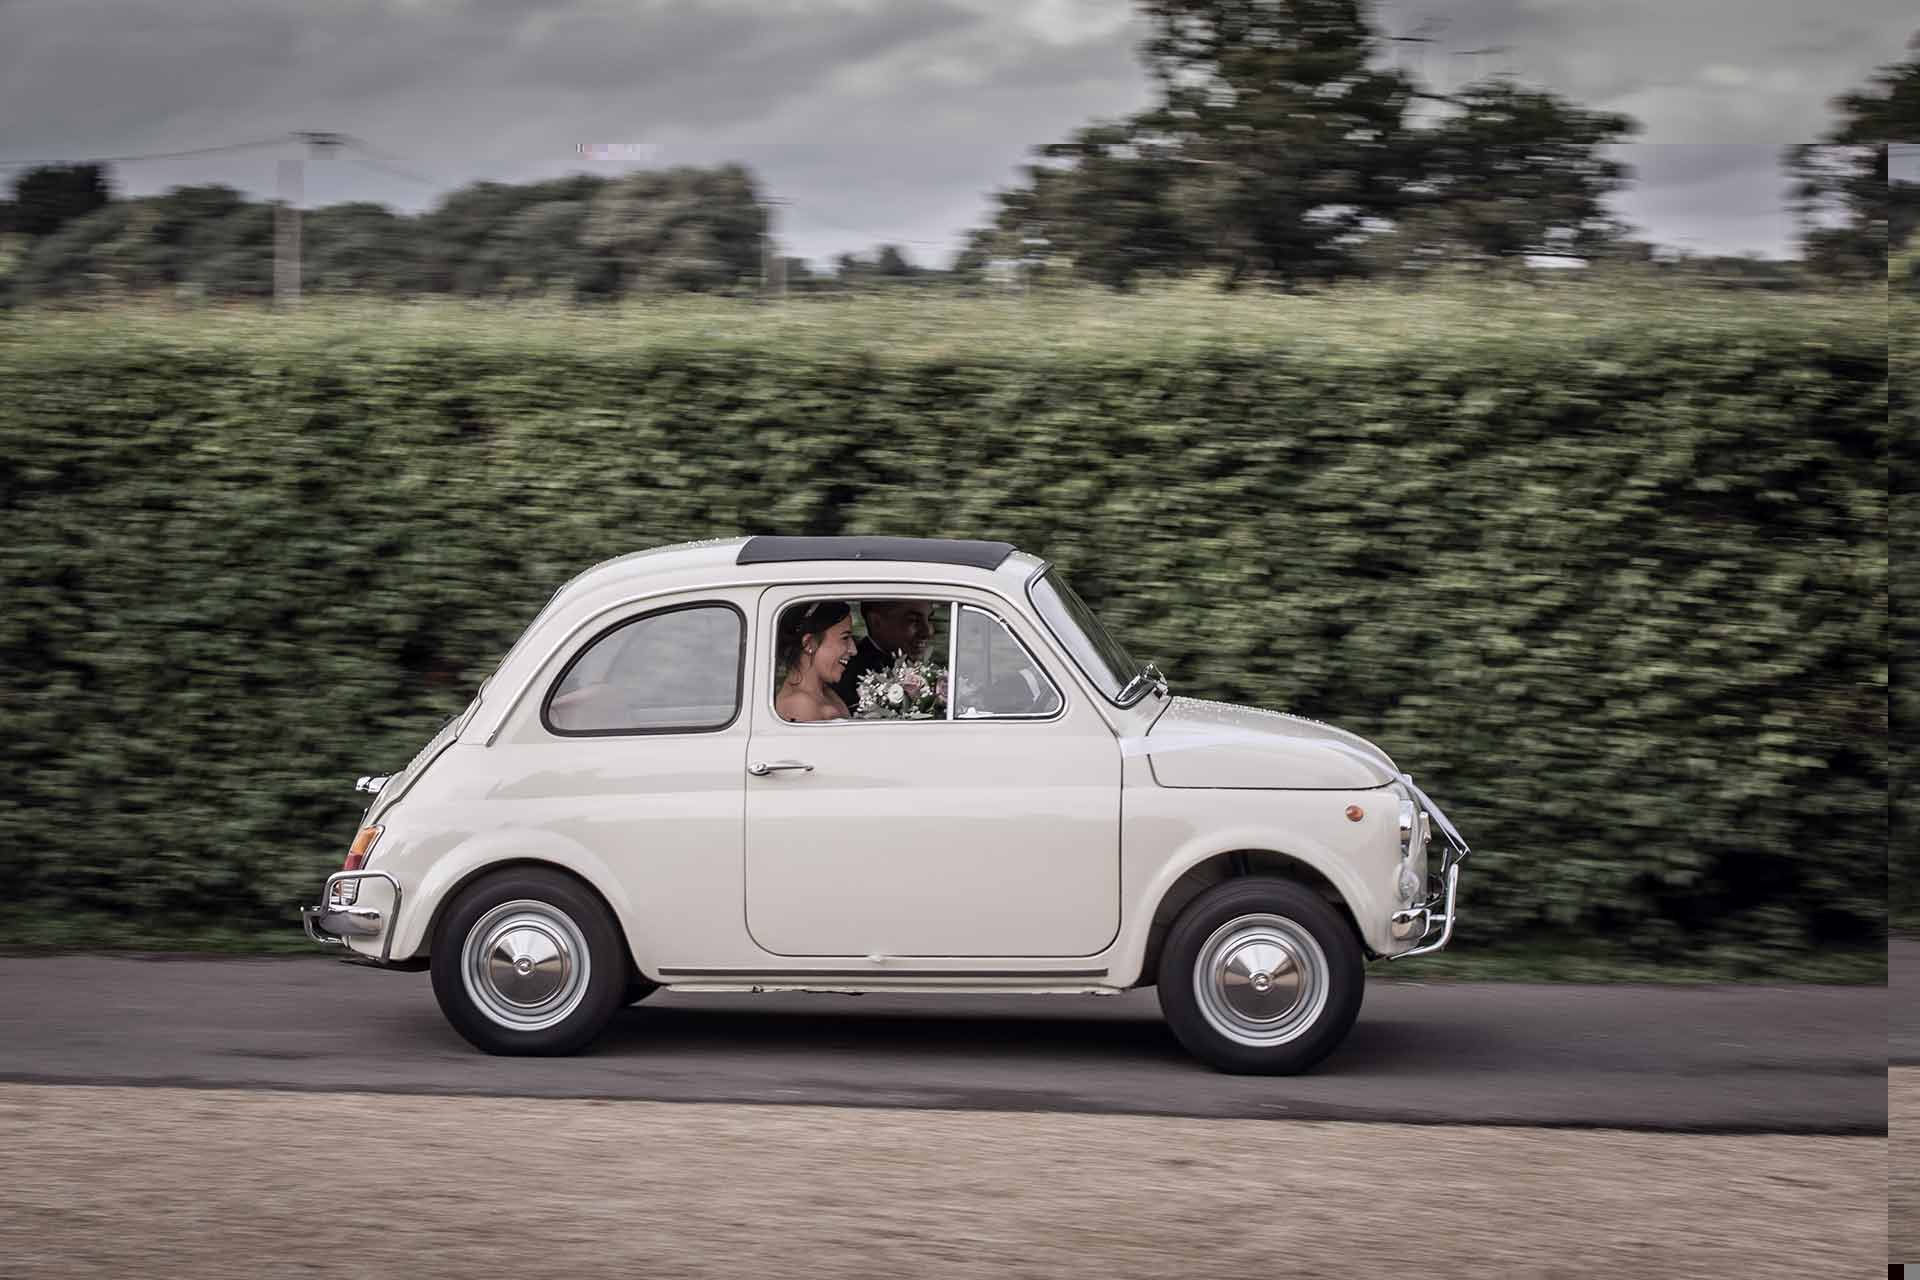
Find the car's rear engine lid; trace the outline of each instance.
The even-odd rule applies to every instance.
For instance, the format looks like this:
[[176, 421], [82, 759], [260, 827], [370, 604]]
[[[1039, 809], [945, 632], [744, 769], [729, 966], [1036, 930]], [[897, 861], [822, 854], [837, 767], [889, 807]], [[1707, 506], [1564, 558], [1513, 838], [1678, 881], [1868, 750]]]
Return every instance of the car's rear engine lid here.
[[449, 719], [430, 740], [403, 769], [387, 778], [367, 809], [365, 821], [370, 823], [396, 801], [431, 762], [456, 741], [465, 725], [479, 705], [479, 698], [475, 697], [463, 712]]
[[1388, 784], [1399, 775], [1387, 753], [1358, 735], [1306, 718], [1230, 704], [1176, 697], [1144, 737], [1123, 742], [1125, 753], [1147, 756], [1157, 783], [1168, 787], [1256, 789], [1364, 789]]

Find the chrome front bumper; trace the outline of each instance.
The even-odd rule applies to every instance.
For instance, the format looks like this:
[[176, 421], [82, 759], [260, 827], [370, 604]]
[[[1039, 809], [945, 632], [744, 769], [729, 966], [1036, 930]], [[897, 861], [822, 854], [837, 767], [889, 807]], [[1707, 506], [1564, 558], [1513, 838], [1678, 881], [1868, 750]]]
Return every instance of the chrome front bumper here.
[[1388, 960], [1398, 960], [1435, 953], [1449, 944], [1457, 917], [1457, 897], [1460, 866], [1471, 851], [1458, 831], [1439, 808], [1405, 773], [1400, 778], [1420, 806], [1440, 829], [1448, 845], [1442, 854], [1438, 883], [1425, 900], [1406, 909], [1394, 912], [1390, 918], [1391, 932], [1395, 940], [1413, 938], [1417, 945], [1405, 951], [1388, 954]]
[[[393, 876], [382, 871], [340, 871], [329, 876], [324, 886], [321, 903], [301, 908], [303, 925], [309, 938], [320, 945], [347, 948], [349, 937], [378, 937], [384, 935], [379, 961], [384, 964], [389, 962], [392, 942], [391, 922], [397, 915], [402, 897], [401, 885]], [[386, 913], [374, 908], [343, 904], [336, 896], [336, 886], [347, 881], [360, 881], [368, 879], [382, 880], [392, 889], [392, 900]]]

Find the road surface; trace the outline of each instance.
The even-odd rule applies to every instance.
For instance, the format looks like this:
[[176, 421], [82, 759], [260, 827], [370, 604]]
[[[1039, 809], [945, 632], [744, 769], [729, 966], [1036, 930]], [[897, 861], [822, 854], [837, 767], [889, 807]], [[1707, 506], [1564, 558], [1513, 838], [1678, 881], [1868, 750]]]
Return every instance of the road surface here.
[[[1591, 986], [1374, 980], [1350, 1040], [1311, 1075], [1292, 1078], [1230, 1077], [1188, 1058], [1163, 1025], [1151, 990], [1114, 997], [740, 995], [696, 996], [662, 993], [622, 1013], [592, 1053], [569, 1059], [500, 1059], [472, 1051], [439, 1014], [426, 975], [374, 971], [318, 957], [239, 959], [0, 955], [0, 1080], [27, 1083], [475, 1095], [1483, 1125], [1526, 1125], [1731, 1133], [1886, 1134], [1889, 989], [1880, 987]], [[1920, 1020], [1900, 1011], [1894, 1043], [1910, 1056], [1920, 1051]]]

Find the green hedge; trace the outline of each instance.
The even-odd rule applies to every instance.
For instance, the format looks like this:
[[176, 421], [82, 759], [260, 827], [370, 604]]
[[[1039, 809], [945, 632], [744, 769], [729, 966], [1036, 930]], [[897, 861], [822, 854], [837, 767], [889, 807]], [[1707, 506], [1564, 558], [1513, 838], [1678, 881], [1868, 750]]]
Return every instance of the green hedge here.
[[[1920, 650], [1920, 452], [1920, 298], [1895, 298], [1891, 312], [1890, 341], [1891, 390], [1890, 411], [1892, 465], [1890, 469], [1891, 594], [1891, 741], [1893, 761], [1890, 795], [1890, 906], [1909, 914], [1920, 905], [1920, 789], [1915, 776], [1915, 735], [1920, 726], [1920, 692], [1913, 663]], [[1902, 924], [1909, 933], [1920, 927], [1909, 917]]]
[[466, 699], [556, 584], [599, 558], [662, 542], [747, 532], [872, 532], [1005, 538], [1057, 560], [1138, 654], [1158, 659], [1179, 693], [1285, 708], [1374, 737], [1442, 801], [1475, 845], [1463, 936], [1598, 938], [1654, 956], [1718, 952], [1790, 973], [1795, 950], [1881, 937], [1887, 899], [1888, 364], [1884, 305], [1849, 299], [1618, 296], [1567, 288], [1414, 300], [1373, 293], [1298, 301], [859, 303], [766, 308], [718, 303], [595, 316], [370, 307], [285, 318], [247, 313], [22, 315], [0, 323], [0, 573], [3, 577], [0, 862], [13, 901], [34, 912], [180, 913], [196, 922], [281, 924], [340, 857], [357, 818], [352, 776], [397, 767]]

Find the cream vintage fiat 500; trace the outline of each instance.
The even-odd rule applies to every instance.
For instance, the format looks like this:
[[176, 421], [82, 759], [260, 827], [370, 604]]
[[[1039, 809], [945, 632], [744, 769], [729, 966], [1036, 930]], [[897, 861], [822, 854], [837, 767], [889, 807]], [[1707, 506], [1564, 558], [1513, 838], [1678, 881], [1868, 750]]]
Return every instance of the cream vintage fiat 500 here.
[[1430, 799], [1378, 747], [1348, 732], [1295, 716], [1173, 696], [1155, 667], [1137, 662], [1045, 561], [995, 541], [760, 536], [647, 550], [593, 566], [555, 593], [469, 704], [399, 773], [359, 780], [374, 797], [345, 862], [304, 916], [309, 935], [361, 962], [430, 972], [444, 1014], [478, 1048], [497, 1053], [568, 1053], [588, 1045], [621, 1007], [658, 990], [1110, 994], [1152, 983], [1173, 1033], [1196, 1056], [1226, 1071], [1276, 1073], [1305, 1070], [1341, 1042], [1360, 1010], [1367, 960], [1433, 953], [1451, 939], [1464, 840]]

